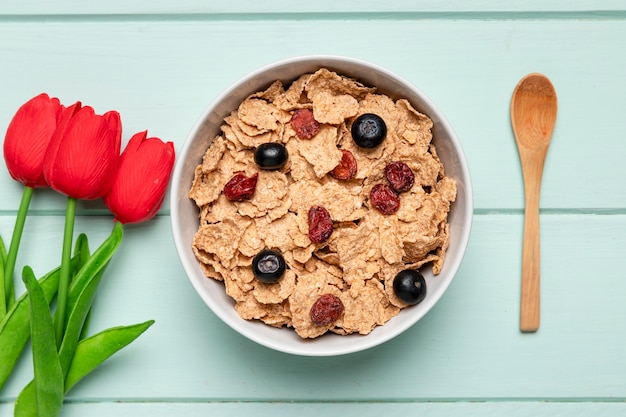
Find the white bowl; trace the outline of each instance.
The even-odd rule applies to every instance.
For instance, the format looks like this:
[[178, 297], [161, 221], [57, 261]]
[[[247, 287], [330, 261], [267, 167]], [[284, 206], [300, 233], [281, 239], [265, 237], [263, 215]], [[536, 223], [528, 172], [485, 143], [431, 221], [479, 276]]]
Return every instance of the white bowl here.
[[[184, 269], [196, 291], [216, 315], [232, 328], [244, 336], [266, 347], [291, 354], [310, 356], [326, 356], [346, 354], [364, 350], [378, 345], [395, 337], [416, 323], [437, 303], [451, 283], [462, 261], [469, 239], [473, 213], [473, 196], [469, 168], [461, 145], [448, 121], [432, 102], [418, 89], [397, 75], [379, 66], [356, 59], [324, 55], [298, 57], [281, 61], [258, 69], [237, 82], [216, 98], [206, 109], [190, 132], [179, 155], [172, 179], [171, 206], [171, 220], [175, 244]], [[322, 66], [356, 79], [366, 85], [377, 87], [378, 91], [395, 98], [407, 98], [417, 110], [429, 116], [433, 122], [433, 140], [448, 176], [457, 181], [457, 199], [452, 205], [449, 215], [450, 242], [443, 268], [439, 275], [433, 276], [428, 267], [424, 272], [428, 290], [426, 298], [419, 304], [403, 310], [384, 325], [377, 327], [368, 335], [355, 335], [342, 336], [330, 333], [318, 338], [307, 340], [300, 338], [293, 329], [271, 327], [260, 322], [243, 320], [235, 311], [233, 300], [225, 293], [223, 283], [205, 277], [192, 250], [192, 240], [199, 226], [198, 209], [188, 195], [194, 176], [194, 171], [213, 138], [217, 135], [224, 118], [249, 95], [263, 89], [276, 80], [281, 80], [287, 85], [301, 75], [315, 71]]]

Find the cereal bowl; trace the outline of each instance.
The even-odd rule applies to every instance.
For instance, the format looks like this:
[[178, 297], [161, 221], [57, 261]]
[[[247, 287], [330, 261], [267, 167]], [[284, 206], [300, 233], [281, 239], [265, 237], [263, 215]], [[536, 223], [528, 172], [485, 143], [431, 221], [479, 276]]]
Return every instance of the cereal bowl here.
[[[449, 123], [433, 103], [418, 89], [402, 78], [379, 66], [356, 59], [332, 56], [305, 56], [285, 60], [260, 68], [237, 82], [216, 98], [206, 109], [193, 127], [179, 154], [172, 180], [171, 207], [171, 218], [174, 241], [184, 269], [195, 290], [212, 311], [230, 327], [249, 339], [269, 348], [286, 353], [308, 356], [330, 356], [358, 352], [378, 345], [395, 337], [416, 323], [437, 303], [451, 283], [460, 266], [469, 240], [473, 211], [472, 187], [468, 165], [461, 144]], [[263, 90], [279, 79], [286, 87], [302, 75], [315, 72], [322, 67], [355, 80], [393, 99], [406, 98], [412, 107], [432, 120], [432, 140], [445, 171], [445, 176], [456, 181], [456, 196], [448, 214], [449, 238], [445, 259], [438, 274], [434, 275], [428, 265], [421, 271], [427, 283], [427, 296], [418, 304], [401, 309], [397, 315], [365, 335], [355, 333], [344, 335], [328, 332], [322, 336], [310, 339], [300, 337], [292, 328], [270, 326], [257, 320], [243, 320], [235, 309], [235, 301], [225, 292], [224, 283], [206, 277], [192, 248], [194, 237], [199, 227], [199, 209], [189, 195], [195, 175], [195, 171], [214, 138], [218, 135], [225, 118], [252, 94]]]

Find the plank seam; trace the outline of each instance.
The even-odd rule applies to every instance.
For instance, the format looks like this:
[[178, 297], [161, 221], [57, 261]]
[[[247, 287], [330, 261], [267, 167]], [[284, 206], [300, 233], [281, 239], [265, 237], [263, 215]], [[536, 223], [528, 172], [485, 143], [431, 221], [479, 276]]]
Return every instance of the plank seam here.
[[548, 20], [626, 20], [626, 10], [586, 10], [584, 11], [457, 11], [453, 12], [441, 11], [395, 11], [387, 12], [383, 11], [363, 12], [276, 12], [258, 13], [242, 12], [186, 13], [168, 12], [158, 13], [79, 13], [72, 14], [64, 13], [32, 14], [4, 13], [0, 11], [0, 23], [12, 22], [17, 23], [30, 22], [35, 23], [58, 22], [86, 22], [90, 21], [105, 22], [141, 22], [178, 21], [184, 22], [197, 21], [289, 21], [332, 20], [352, 21], [363, 20], [391, 20], [396, 21], [431, 20]]
[[[126, 398], [65, 398], [65, 404], [106, 404], [110, 403], [121, 404], [233, 404], [241, 403], [246, 404], [292, 404], [296, 405], [309, 404], [413, 404], [429, 403], [434, 404], [469, 403], [524, 403], [535, 402], [559, 404], [594, 403], [626, 403], [626, 397], [518, 397], [480, 397], [474, 398], [468, 397], [450, 398], [384, 399], [325, 400], [305, 399], [224, 399], [192, 398]], [[16, 399], [0, 399], [0, 404], [12, 404]]]

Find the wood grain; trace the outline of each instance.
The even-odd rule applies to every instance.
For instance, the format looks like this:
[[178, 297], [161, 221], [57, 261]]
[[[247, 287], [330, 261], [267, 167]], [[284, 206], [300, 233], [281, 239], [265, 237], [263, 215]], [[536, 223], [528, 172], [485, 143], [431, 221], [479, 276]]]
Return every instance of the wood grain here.
[[[617, 192], [616, 180], [626, 177], [626, 167], [620, 152], [589, 152], [590, 141], [605, 149], [619, 132], [626, 131], [626, 121], [620, 110], [626, 96], [626, 79], [621, 56], [610, 51], [623, 49], [626, 27], [620, 20], [564, 21], [488, 20], [483, 21], [425, 20], [375, 21], [362, 20], [338, 21], [307, 19], [300, 21], [259, 22], [242, 20], [206, 22], [189, 20], [22, 23], [0, 23], [0, 92], [0, 126], [6, 126], [20, 103], [44, 90], [70, 104], [79, 99], [101, 112], [117, 108], [122, 114], [124, 142], [140, 129], [174, 142], [178, 150], [198, 117], [213, 98], [246, 73], [275, 60], [308, 53], [346, 54], [386, 66], [420, 88], [437, 104], [453, 125], [466, 151], [474, 181], [476, 209], [491, 210], [522, 210], [524, 203], [522, 176], [508, 116], [511, 89], [523, 75], [534, 70], [550, 74], [563, 100], [543, 182], [542, 208], [549, 210], [619, 210], [626, 207], [626, 193]], [[22, 192], [2, 170], [0, 177], [0, 210], [14, 210]], [[35, 196], [32, 203], [35, 210], [58, 210], [57, 200]], [[397, 33], [419, 41], [408, 46], [397, 42]]]
[[515, 88], [511, 101], [511, 122], [520, 158], [524, 181], [525, 201], [524, 231], [522, 256], [520, 318], [520, 331], [525, 332], [534, 332], [539, 329], [540, 319], [540, 245], [539, 200], [545, 160], [556, 121], [558, 105], [555, 90], [548, 77], [538, 73], [531, 73], [522, 78]]
[[[626, 215], [546, 215], [542, 224], [544, 273], [542, 331], [524, 335], [517, 329], [523, 214], [477, 215], [468, 252], [457, 277], [438, 305], [419, 323], [404, 334], [378, 348], [352, 355], [328, 358], [306, 358], [270, 351], [238, 335], [213, 315], [195, 293], [178, 262], [170, 234], [168, 216], [160, 216], [155, 222], [127, 230], [121, 248], [107, 271], [93, 309], [92, 332], [116, 325], [155, 319], [156, 323], [135, 343], [118, 354], [70, 393], [71, 401], [241, 401], [416, 401], [456, 399], [602, 399], [607, 400], [626, 399], [626, 386], [622, 377], [626, 371], [626, 358], [623, 353], [626, 329], [617, 318], [626, 316], [626, 304], [622, 302], [626, 287], [619, 261], [626, 246]], [[55, 246], [54, 231], [63, 227], [62, 217], [51, 219], [39, 216], [26, 225], [24, 243], [39, 253]], [[109, 232], [111, 225], [109, 217], [80, 217], [75, 230], [89, 230], [93, 246]], [[24, 357], [19, 370], [0, 394], [0, 401], [12, 401], [30, 377], [29, 359]], [[57, 262], [52, 250], [32, 265], [36, 273], [42, 273]], [[10, 225], [11, 217], [0, 217], [0, 227], [4, 230]], [[419, 375], [407, 373], [407, 359]]]
[[[485, 401], [470, 402], [466, 401], [443, 401], [439, 402], [374, 403], [361, 404], [357, 403], [242, 403], [235, 402], [191, 403], [173, 403], [147, 404], [135, 402], [125, 403], [70, 403], [65, 405], [63, 417], [108, 417], [112, 415], [120, 415], [138, 417], [148, 417], [156, 415], [196, 417], [227, 417], [247, 415], [254, 415], [260, 417], [289, 417], [295, 414], [304, 417], [316, 417], [327, 414], [332, 415], [372, 417], [383, 415], [420, 415], [454, 417], [498, 417], [504, 415], [515, 417], [522, 416], [550, 417], [564, 415], [571, 417], [590, 416], [612, 416], [621, 414], [623, 407], [619, 402], [573, 402], [497, 401], [493, 402]], [[13, 409], [7, 405], [0, 404], [0, 414], [9, 416]]]
[[462, 0], [454, 0], [443, 2], [435, 2], [424, 0], [385, 2], [374, 0], [362, 0], [357, 3], [346, 3], [329, 0], [320, 0], [313, 2], [294, 2], [286, 0], [278, 0], [262, 4], [253, 0], [215, 0], [208, 3], [201, 0], [183, 0], [175, 2], [157, 2], [146, 0], [112, 0], [105, 2], [83, 2], [79, 0], [65, 0], [49, 3], [33, 0], [14, 0], [0, 3], [0, 15], [10, 16], [37, 15], [124, 15], [159, 14], [172, 15], [207, 14], [211, 15], [232, 14], [244, 14], [253, 18], [276, 14], [282, 15], [291, 13], [304, 14], [318, 13], [325, 14], [343, 13], [348, 15], [365, 14], [396, 13], [406, 14], [408, 12], [429, 14], [442, 12], [442, 17], [449, 17], [451, 13], [459, 13], [461, 17], [470, 17], [476, 13], [515, 13], [524, 16], [535, 13], [557, 13], [562, 18], [564, 13], [588, 13], [592, 16], [600, 12], [616, 12], [625, 10], [624, 3], [619, 0], [573, 1], [550, 0], [529, 0], [522, 3], [516, 2], [504, 2], [496, 0], [474, 0], [470, 2]]
[[[128, 228], [93, 307], [92, 331], [154, 318], [157, 323], [136, 342], [112, 358], [71, 392], [61, 416], [164, 416], [244, 415], [275, 416], [428, 414], [433, 416], [552, 415], [585, 416], [626, 414], [625, 302], [624, 253], [626, 246], [626, 176], [623, 105], [626, 100], [625, 44], [626, 6], [619, 0], [501, 2], [493, 0], [430, 2], [424, 0], [384, 2], [366, 0], [347, 4], [325, 0], [300, 4], [281, 0], [267, 4], [249, 0], [160, 2], [140, 0], [102, 2], [11, 0], [0, 3], [0, 133], [20, 104], [44, 90], [70, 104], [78, 99], [102, 112], [115, 108], [122, 114], [124, 141], [143, 129], [181, 147], [192, 125], [212, 99], [246, 73], [276, 60], [310, 53], [346, 54], [385, 66], [421, 88], [452, 122], [468, 156], [475, 193], [475, 218], [470, 245], [459, 274], [439, 304], [413, 328], [383, 346], [356, 354], [332, 358], [303, 358], [270, 351], [236, 334], [207, 309], [188, 282], [173, 247], [167, 203], [153, 222]], [[536, 71], [548, 74], [559, 90], [559, 119], [543, 174], [541, 205], [542, 290], [542, 331], [530, 335], [517, 331], [524, 207], [523, 178], [507, 112], [512, 87], [525, 74]], [[64, 199], [47, 190], [34, 194], [17, 268], [29, 263], [38, 275], [58, 265]], [[76, 231], [88, 231], [93, 247], [109, 233], [113, 221], [99, 201], [79, 204]], [[0, 235], [9, 237], [22, 190], [0, 168]], [[22, 356], [18, 370], [0, 393], [0, 415], [10, 415], [15, 397], [33, 375], [29, 356]]]

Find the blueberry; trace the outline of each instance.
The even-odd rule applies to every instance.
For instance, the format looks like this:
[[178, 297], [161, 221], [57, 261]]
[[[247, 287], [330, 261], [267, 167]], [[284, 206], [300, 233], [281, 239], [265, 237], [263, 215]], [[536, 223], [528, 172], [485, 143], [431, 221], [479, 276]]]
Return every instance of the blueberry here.
[[351, 132], [354, 142], [359, 146], [363, 148], [374, 148], [381, 144], [386, 137], [387, 129], [384, 120], [378, 115], [370, 113], [366, 113], [358, 117], [353, 123], [351, 128]]
[[272, 170], [279, 169], [285, 165], [288, 159], [288, 151], [281, 143], [265, 143], [258, 146], [254, 153], [254, 160], [257, 165], [264, 169]]
[[407, 269], [399, 272], [394, 278], [393, 285], [394, 292], [397, 297], [404, 302], [411, 305], [417, 304], [425, 298], [427, 290], [426, 282], [423, 276], [418, 270]]
[[256, 278], [265, 283], [276, 283], [283, 275], [286, 268], [285, 260], [281, 254], [274, 250], [266, 249], [261, 251], [253, 258], [252, 265], [253, 274]]

